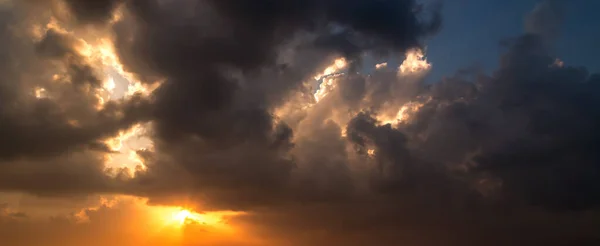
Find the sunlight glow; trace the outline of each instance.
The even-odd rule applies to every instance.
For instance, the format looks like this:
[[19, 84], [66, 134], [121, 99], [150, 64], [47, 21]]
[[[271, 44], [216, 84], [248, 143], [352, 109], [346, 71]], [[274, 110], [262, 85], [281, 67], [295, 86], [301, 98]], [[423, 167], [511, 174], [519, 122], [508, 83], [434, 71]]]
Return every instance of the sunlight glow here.
[[34, 90], [34, 94], [37, 99], [44, 98], [48, 95], [46, 95], [46, 91], [45, 89], [40, 87], [36, 87]]
[[376, 69], [382, 69], [387, 67], [387, 62], [382, 62], [384, 63], [380, 63], [375, 65]]
[[555, 67], [560, 68], [564, 67], [564, 62], [558, 58], [555, 58], [555, 60], [552, 65], [549, 66], [551, 67]]
[[227, 223], [226, 218], [244, 214], [242, 212], [224, 211], [201, 213], [197, 213], [189, 209], [178, 207], [153, 207], [158, 211], [157, 215], [163, 217], [164, 219], [165, 226], [173, 226], [180, 227], [188, 225], [199, 225], [222, 231], [230, 231], [234, 229]]
[[368, 149], [367, 151], [367, 155], [370, 157], [374, 157], [375, 155], [375, 150], [373, 149]]
[[385, 116], [379, 116], [378, 119], [381, 123], [383, 125], [390, 124], [394, 126], [395, 125], [407, 122], [410, 118], [410, 116], [419, 111], [420, 109], [424, 104], [425, 103], [412, 101], [401, 106], [400, 108], [394, 117], [390, 118], [386, 118]]
[[191, 219], [193, 220], [195, 216], [193, 216], [191, 212], [187, 210], [181, 210], [181, 211], [173, 213], [172, 218], [173, 220], [181, 225], [183, 225], [186, 221], [187, 219]]
[[143, 132], [144, 128], [145, 127], [141, 124], [135, 124], [137, 125], [133, 125], [131, 128], [119, 132], [118, 135], [105, 141], [106, 144], [114, 151], [119, 151], [122, 149], [123, 145], [124, 142], [134, 137], [139, 137], [139, 135]]
[[342, 57], [337, 59], [329, 66], [324, 69], [324, 71], [314, 76], [314, 80], [322, 80], [319, 86], [319, 88], [314, 94], [315, 101], [318, 102], [326, 96], [335, 86], [335, 77], [339, 76], [341, 70], [347, 67], [347, 63], [346, 59]]
[[324, 77], [335, 74], [336, 73], [343, 69], [347, 66], [347, 62], [345, 58], [341, 57], [342, 58], [337, 58], [332, 64], [324, 69], [324, 71], [314, 76], [314, 80], [319, 80]]
[[406, 75], [427, 71], [431, 68], [431, 64], [426, 60], [424, 53], [421, 49], [412, 49], [406, 52], [406, 58], [403, 62], [399, 68], [399, 76]]

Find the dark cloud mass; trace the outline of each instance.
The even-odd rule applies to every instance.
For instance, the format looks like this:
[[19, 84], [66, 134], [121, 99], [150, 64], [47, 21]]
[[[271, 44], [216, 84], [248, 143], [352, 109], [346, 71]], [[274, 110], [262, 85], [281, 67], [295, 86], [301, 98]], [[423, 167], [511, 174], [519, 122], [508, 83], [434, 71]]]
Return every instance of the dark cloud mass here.
[[[270, 126], [239, 128], [231, 125], [270, 124], [269, 116], [262, 112], [282, 100], [290, 90], [298, 87], [320, 63], [314, 63], [348, 45], [331, 39], [328, 46], [307, 45], [313, 46], [299, 51], [292, 61], [281, 62], [279, 53], [283, 45], [293, 41], [300, 31], [313, 32], [322, 37], [330, 36], [334, 25], [360, 43], [352, 44], [352, 53], [362, 52], [372, 48], [386, 48], [403, 50], [420, 44], [420, 38], [435, 31], [437, 19], [432, 23], [420, 23], [411, 9], [416, 5], [411, 1], [384, 1], [374, 4], [363, 1], [355, 1], [341, 4], [335, 1], [173, 1], [160, 6], [152, 1], [133, 1], [128, 4], [137, 18], [136, 31], [127, 30], [124, 26], [117, 27], [117, 33], [122, 32], [125, 45], [118, 45], [126, 64], [143, 77], [154, 75], [167, 78], [166, 84], [157, 91], [157, 133], [163, 138], [174, 138], [181, 134], [197, 134], [207, 137], [215, 136], [222, 142], [234, 134], [236, 139], [246, 137], [250, 132], [270, 131]], [[139, 67], [153, 69], [149, 74]], [[248, 117], [236, 117], [242, 114], [252, 114]], [[235, 128], [241, 132], [229, 132]], [[231, 76], [238, 73], [242, 78]], [[260, 136], [266, 133], [251, 133]], [[137, 33], [129, 37], [130, 31]], [[320, 49], [315, 52], [307, 49]]]
[[65, 2], [68, 7], [70, 11], [75, 17], [79, 21], [85, 23], [101, 22], [110, 19], [113, 12], [124, 0], [98, 0], [92, 1], [70, 0], [65, 0]]
[[[118, 47], [126, 65], [142, 77], [163, 77], [167, 80], [155, 93], [156, 107], [154, 111], [157, 149], [172, 158], [197, 179], [194, 185], [209, 190], [228, 189], [215, 195], [218, 202], [222, 202], [219, 196], [247, 196], [253, 200], [262, 200], [262, 192], [286, 193], [293, 165], [287, 150], [293, 133], [286, 129], [286, 122], [274, 122], [270, 112], [284, 101], [290, 92], [299, 88], [331, 55], [346, 54], [354, 56], [370, 50], [383, 48], [400, 52], [421, 44], [422, 38], [437, 30], [437, 15], [432, 21], [420, 22], [413, 10], [416, 5], [413, 1], [384, 1], [376, 3], [361, 1], [342, 3], [335, 1], [199, 1], [165, 3], [161, 6], [151, 1], [133, 1], [128, 4], [134, 24], [128, 23], [116, 27]], [[345, 40], [333, 39], [335, 32], [344, 32]], [[290, 48], [295, 53], [287, 56], [282, 52]], [[268, 194], [265, 199], [272, 200], [274, 194]], [[171, 15], [185, 9], [182, 15]], [[317, 40], [328, 40], [324, 46]], [[204, 27], [205, 22], [213, 24]], [[236, 199], [232, 203], [241, 204]], [[136, 28], [128, 29], [128, 25]]]
[[[30, 16], [19, 16], [19, 8], [13, 12], [2, 11], [1, 39], [2, 73], [0, 81], [0, 164], [2, 189], [15, 190], [23, 190], [35, 193], [56, 193], [77, 191], [84, 194], [91, 190], [81, 187], [93, 187], [93, 191], [101, 191], [105, 189], [103, 181], [108, 180], [102, 167], [102, 157], [94, 153], [86, 153], [96, 151], [105, 152], [108, 148], [101, 139], [114, 135], [120, 130], [127, 128], [141, 119], [135, 112], [144, 104], [140, 98], [132, 98], [128, 100], [107, 103], [102, 110], [95, 110], [100, 101], [92, 92], [101, 87], [102, 73], [97, 71], [93, 64], [76, 51], [77, 40], [68, 34], [49, 28], [38, 41], [28, 38], [25, 31], [14, 28], [25, 22], [23, 18]], [[71, 182], [82, 185], [71, 187]], [[91, 180], [94, 185], [83, 184]]]
[[[526, 19], [524, 34], [509, 41], [497, 68], [491, 75], [465, 69], [432, 85], [422, 83], [427, 71], [404, 73], [388, 68], [376, 69], [369, 76], [356, 72], [368, 65], [365, 56], [399, 58], [408, 51], [422, 46], [442, 26], [438, 5], [425, 6], [412, 0], [292, 0], [284, 1], [262, 0], [134, 0], [86, 1], [64, 0], [65, 10], [77, 19], [74, 28], [107, 28], [124, 69], [145, 84], [162, 83], [148, 98], [140, 95], [108, 101], [98, 110], [99, 100], [91, 91], [102, 88], [106, 74], [79, 50], [81, 45], [75, 33], [50, 26], [35, 40], [12, 26], [28, 23], [30, 4], [16, 4], [16, 12], [1, 12], [0, 83], [0, 190], [59, 196], [110, 193], [146, 197], [153, 205], [180, 205], [181, 200], [197, 210], [241, 210], [249, 213], [234, 220], [252, 225], [257, 233], [273, 239], [273, 245], [596, 245], [600, 242], [598, 209], [600, 205], [600, 78], [582, 67], [569, 67], [552, 56], [552, 48], [564, 16], [554, 1], [543, 1]], [[105, 175], [104, 154], [112, 150], [102, 141], [136, 124], [149, 122], [153, 148], [136, 152], [147, 168], [136, 170], [133, 177]], [[317, 102], [308, 82], [338, 57], [344, 57], [349, 65], [345, 72], [322, 79], [338, 85]], [[418, 104], [401, 122], [384, 123], [384, 117]], [[0, 227], [23, 216], [0, 216]], [[122, 16], [118, 22], [108, 25], [117, 8]], [[43, 97], [35, 98], [37, 88], [45, 88]], [[55, 81], [55, 71], [61, 71], [60, 82]]]

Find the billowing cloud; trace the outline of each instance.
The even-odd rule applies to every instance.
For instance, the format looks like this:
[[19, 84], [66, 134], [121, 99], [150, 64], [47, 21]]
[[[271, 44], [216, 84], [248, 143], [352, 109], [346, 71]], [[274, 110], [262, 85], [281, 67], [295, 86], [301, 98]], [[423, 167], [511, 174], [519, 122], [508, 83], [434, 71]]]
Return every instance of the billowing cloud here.
[[[353, 61], [347, 67], [354, 71], [365, 52], [381, 49], [402, 52], [422, 44], [422, 39], [437, 30], [438, 14], [434, 13], [431, 21], [420, 20], [413, 1], [393, 1], [374, 4], [364, 1], [345, 3], [334, 1], [316, 2], [291, 2], [251, 1], [246, 2], [208, 1], [173, 2], [160, 4], [150, 1], [128, 2], [129, 10], [122, 25], [115, 26], [117, 47], [126, 65], [141, 78], [163, 77], [164, 82], [155, 94], [154, 120], [155, 150], [145, 173], [140, 173], [134, 181], [139, 184], [150, 182], [162, 185], [162, 176], [155, 177], [153, 173], [170, 173], [162, 168], [168, 168], [177, 176], [190, 175], [190, 184], [180, 189], [208, 192], [209, 200], [221, 203], [232, 198], [231, 204], [243, 205], [239, 196], [247, 196], [248, 202], [278, 200], [277, 196], [286, 196], [287, 190], [300, 184], [292, 184], [295, 156], [290, 153], [295, 132], [289, 125], [293, 123], [274, 119], [273, 114], [292, 94], [306, 86], [305, 82], [313, 78], [321, 66], [343, 54]], [[340, 83], [346, 101], [360, 101], [365, 92], [354, 91], [367, 81], [358, 76], [354, 79], [339, 78], [352, 84]], [[176, 38], [185, 32], [186, 38]], [[184, 20], [192, 17], [192, 22]], [[209, 27], [202, 23], [212, 23]]]
[[[114, 196], [114, 200], [82, 205], [71, 215], [44, 221], [10, 203], [0, 206], [0, 229], [13, 245], [40, 245], [40, 240], [13, 236], [39, 233], [41, 240], [58, 245], [57, 237], [70, 238], [63, 245], [79, 245], [89, 238], [101, 238], [96, 245], [142, 245], [161, 241], [144, 242], [154, 211], [166, 205], [202, 212], [238, 211], [226, 222], [249, 240], [232, 242], [215, 236], [214, 245], [560, 245], [598, 242], [600, 186], [597, 126], [600, 122], [598, 88], [600, 76], [578, 67], [570, 67], [550, 54], [563, 17], [553, 1], [542, 2], [526, 19], [524, 34], [509, 41], [496, 69], [491, 75], [466, 70], [429, 85], [422, 81], [435, 64], [427, 62], [425, 41], [440, 28], [439, 6], [406, 1], [321, 1], [135, 0], [86, 2], [66, 0], [49, 2], [50, 9], [39, 8], [32, 0], [14, 4], [3, 15], [0, 91], [0, 190], [34, 195], [40, 199], [76, 199], [100, 195]], [[209, 241], [205, 224], [192, 222], [180, 236], [200, 234]], [[209, 242], [192, 237], [170, 244], [195, 245]], [[149, 226], [142, 234], [139, 225]]]
[[103, 84], [107, 78], [95, 60], [82, 53], [85, 42], [58, 26], [41, 22], [24, 29], [15, 28], [34, 20], [19, 15], [22, 5], [17, 5], [12, 13], [3, 9], [2, 18], [2, 76], [0, 80], [0, 120], [2, 127], [0, 131], [0, 169], [3, 176], [0, 187], [5, 190], [14, 190], [38, 193], [70, 193], [76, 191], [85, 194], [91, 191], [106, 191], [104, 181], [109, 179], [104, 171], [103, 162], [104, 154], [111, 151], [102, 141], [131, 126], [142, 118], [140, 111], [146, 100], [139, 97], [105, 102], [103, 96], [106, 91]]

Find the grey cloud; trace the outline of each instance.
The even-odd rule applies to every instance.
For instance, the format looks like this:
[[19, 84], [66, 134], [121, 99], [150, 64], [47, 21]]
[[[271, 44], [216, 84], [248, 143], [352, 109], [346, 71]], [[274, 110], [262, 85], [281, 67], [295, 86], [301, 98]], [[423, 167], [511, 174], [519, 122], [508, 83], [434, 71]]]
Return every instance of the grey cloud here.
[[[423, 154], [438, 161], [448, 160], [446, 153], [453, 155], [458, 159], [466, 157], [468, 153], [478, 153], [470, 164], [474, 173], [484, 172], [496, 175], [503, 181], [503, 189], [508, 197], [523, 199], [531, 204], [558, 209], [584, 209], [598, 206], [598, 184], [593, 181], [598, 170], [597, 155], [592, 150], [598, 141], [594, 128], [598, 119], [597, 100], [597, 75], [590, 75], [585, 69], [570, 67], [560, 67], [553, 65], [554, 59], [545, 53], [545, 47], [540, 36], [528, 34], [517, 39], [502, 59], [500, 68], [490, 77], [480, 77], [471, 83], [480, 87], [474, 97], [453, 97], [455, 93], [445, 89], [444, 96], [455, 100], [451, 101], [439, 97], [425, 106], [416, 121], [417, 125], [411, 126], [412, 135], [426, 134], [428, 138], [419, 145], [429, 149]], [[456, 85], [455, 90], [462, 87], [466, 96], [474, 91], [463, 86], [459, 80], [432, 86], [437, 87]]]
[[561, 27], [564, 21], [564, 17], [563, 0], [545, 0], [538, 3], [530, 14], [526, 17], [525, 22], [525, 28], [526, 32], [536, 34], [541, 36], [550, 41], [551, 40], [556, 38], [560, 35]]

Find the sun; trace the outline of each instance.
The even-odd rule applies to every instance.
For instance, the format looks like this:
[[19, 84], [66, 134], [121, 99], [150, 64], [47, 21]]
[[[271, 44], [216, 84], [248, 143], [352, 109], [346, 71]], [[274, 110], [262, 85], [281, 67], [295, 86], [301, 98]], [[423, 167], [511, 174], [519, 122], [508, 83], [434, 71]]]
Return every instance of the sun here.
[[188, 224], [200, 224], [208, 226], [215, 226], [222, 222], [221, 217], [218, 213], [212, 214], [203, 214], [197, 213], [187, 209], [180, 208], [172, 212], [170, 220], [172, 224], [180, 225], [180, 226]]
[[172, 220], [180, 225], [183, 225], [189, 219], [191, 219], [192, 213], [188, 210], [184, 210], [186, 209], [177, 212], [174, 212], [172, 216]]
[[[184, 225], [190, 223], [207, 224], [207, 219], [201, 214], [196, 213], [186, 209], [179, 209], [178, 211], [174, 211], [171, 216], [171, 220], [173, 224], [180, 225]], [[219, 222], [217, 221], [211, 221], [209, 222], [215, 223]]]
[[230, 221], [234, 218], [245, 214], [245, 212], [233, 211], [216, 211], [202, 212], [200, 213], [188, 208], [182, 207], [164, 207], [158, 206], [152, 208], [153, 217], [157, 218], [164, 227], [185, 228], [189, 226], [194, 227], [202, 227], [206, 229], [208, 228], [221, 231], [233, 231], [234, 228], [231, 227]]

